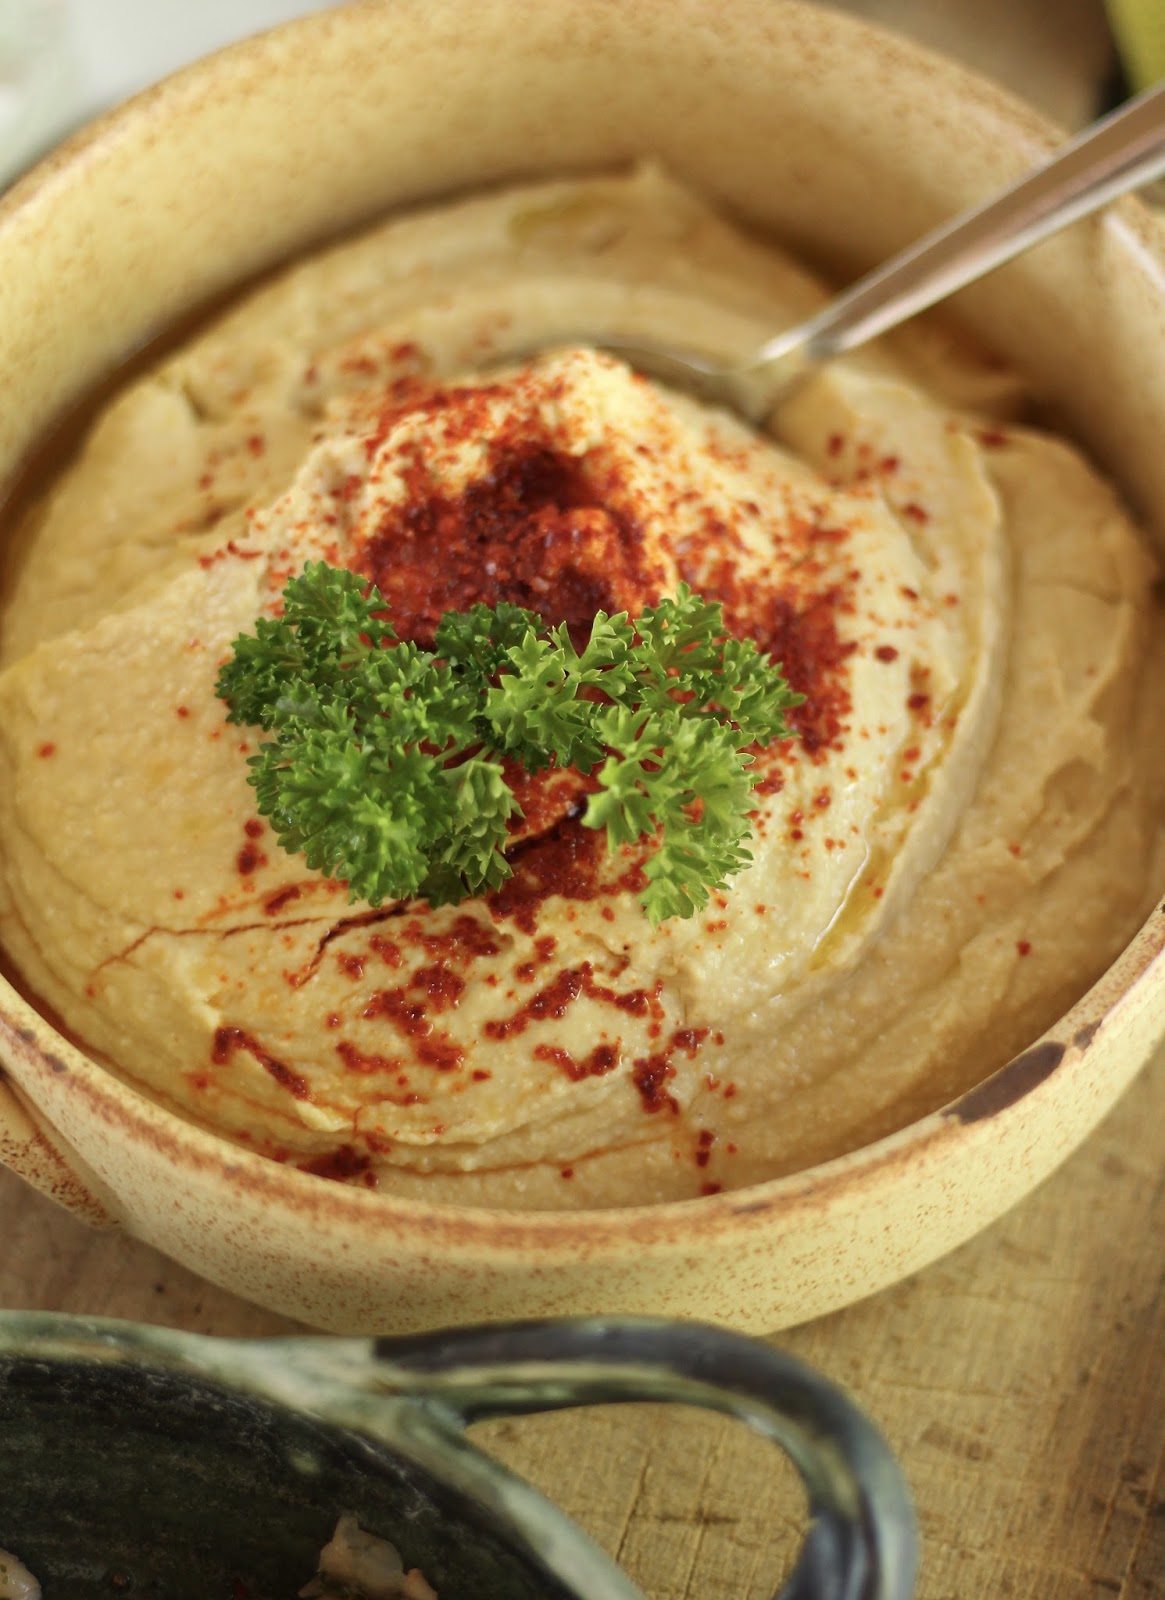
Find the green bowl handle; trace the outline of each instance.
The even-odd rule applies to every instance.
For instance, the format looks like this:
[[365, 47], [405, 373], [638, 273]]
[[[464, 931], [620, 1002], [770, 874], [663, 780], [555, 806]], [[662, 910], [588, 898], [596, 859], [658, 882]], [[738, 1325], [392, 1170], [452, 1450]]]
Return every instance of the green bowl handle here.
[[759, 1341], [707, 1326], [650, 1319], [585, 1319], [488, 1326], [374, 1342], [378, 1382], [420, 1400], [413, 1426], [432, 1446], [442, 1474], [503, 1519], [542, 1565], [577, 1600], [643, 1600], [624, 1574], [540, 1495], [473, 1447], [460, 1431], [473, 1421], [594, 1404], [638, 1401], [673, 1402], [712, 1409], [736, 1418], [781, 1447], [798, 1467], [808, 1495], [810, 1527], [795, 1566], [774, 1600], [908, 1600], [914, 1591], [917, 1551], [915, 1520], [905, 1482], [885, 1441], [853, 1401], [813, 1369]]

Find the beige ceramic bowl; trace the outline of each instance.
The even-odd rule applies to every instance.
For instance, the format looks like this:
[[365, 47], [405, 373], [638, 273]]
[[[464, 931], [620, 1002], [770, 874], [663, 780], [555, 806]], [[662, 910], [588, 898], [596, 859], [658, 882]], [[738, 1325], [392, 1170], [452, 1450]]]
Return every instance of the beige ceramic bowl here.
[[[10, 473], [58, 413], [152, 333], [225, 287], [340, 230], [401, 204], [519, 175], [607, 166], [647, 153], [728, 207], [849, 266], [871, 263], [1040, 159], [1054, 135], [1035, 115], [963, 71], [828, 11], [783, 0], [372, 0], [298, 23], [211, 59], [134, 101], [67, 145], [0, 202], [0, 479]], [[0, 1154], [28, 1180], [91, 1220], [118, 1223], [224, 1286], [321, 1327], [356, 1332], [569, 1311], [695, 1314], [760, 1331], [814, 1316], [884, 1286], [968, 1238], [1029, 1190], [1079, 1142], [1131, 1079], [1165, 1028], [1165, 914], [1159, 911], [1095, 989], [1042, 1039], [956, 1104], [865, 1150], [789, 1178], [688, 1203], [592, 1214], [513, 1214], [427, 1206], [325, 1182], [241, 1151], [155, 1107], [77, 1051], [9, 988], [0, 984]], [[1165, 524], [1165, 247], [1150, 216], [1132, 202], [1050, 243], [964, 296], [970, 326], [1016, 359], [1156, 527]]]

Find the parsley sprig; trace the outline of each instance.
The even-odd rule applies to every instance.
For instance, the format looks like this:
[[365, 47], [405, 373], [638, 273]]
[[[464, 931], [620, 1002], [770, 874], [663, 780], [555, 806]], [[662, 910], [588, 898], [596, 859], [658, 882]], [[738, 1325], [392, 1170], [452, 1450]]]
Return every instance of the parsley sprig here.
[[232, 722], [257, 725], [273, 735], [249, 761], [259, 812], [269, 819], [284, 850], [305, 855], [308, 866], [348, 882], [351, 897], [372, 904], [419, 895], [437, 906], [496, 888], [512, 873], [504, 850], [521, 807], [507, 782], [503, 756], [534, 773], [553, 764], [596, 777], [580, 822], [605, 831], [611, 851], [645, 838], [656, 843], [645, 860], [644, 908], [652, 924], [693, 913], [751, 859], [745, 845], [753, 784], [751, 745], [789, 737], [784, 713], [801, 699], [751, 642], [725, 636], [721, 608], [683, 586], [635, 619], [598, 613], [581, 654], [563, 625], [548, 627], [536, 614], [507, 603], [443, 615], [432, 652], [396, 638], [381, 593], [358, 575], [319, 561], [286, 584], [283, 614], [238, 637], [216, 684]]

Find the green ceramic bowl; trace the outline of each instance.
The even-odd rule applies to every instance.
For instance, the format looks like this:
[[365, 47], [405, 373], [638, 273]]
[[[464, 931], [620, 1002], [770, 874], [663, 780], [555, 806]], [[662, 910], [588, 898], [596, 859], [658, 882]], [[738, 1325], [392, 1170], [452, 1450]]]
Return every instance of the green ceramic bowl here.
[[22, 1313], [0, 1314], [0, 1546], [16, 1555], [42, 1583], [45, 1600], [93, 1600], [127, 1594], [177, 1600], [290, 1600], [314, 1573], [319, 1551], [344, 1511], [398, 1547], [407, 1566], [419, 1566], [444, 1600], [644, 1600], [623, 1573], [553, 1505], [467, 1441], [463, 1429], [474, 1420], [603, 1402], [674, 1401], [728, 1412], [781, 1446], [798, 1465], [809, 1499], [809, 1532], [779, 1600], [909, 1600], [915, 1575], [915, 1524], [902, 1478], [876, 1429], [839, 1390], [801, 1364], [755, 1341], [698, 1325], [638, 1319], [510, 1324], [381, 1341], [314, 1338], [265, 1341], [220, 1340], [129, 1324]]

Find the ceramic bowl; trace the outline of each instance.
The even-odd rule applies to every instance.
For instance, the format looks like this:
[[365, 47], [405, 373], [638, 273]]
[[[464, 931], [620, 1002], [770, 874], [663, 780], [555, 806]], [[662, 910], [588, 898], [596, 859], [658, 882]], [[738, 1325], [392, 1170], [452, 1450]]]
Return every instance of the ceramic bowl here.
[[[521, 175], [609, 167], [649, 152], [691, 185], [819, 258], [867, 266], [1017, 175], [1048, 152], [1056, 136], [1034, 113], [955, 66], [831, 11], [784, 0], [446, 0], [370, 0], [303, 20], [207, 60], [140, 97], [67, 144], [0, 202], [0, 478], [11, 471], [55, 417], [150, 335], [249, 275], [393, 207]], [[0, 989], [0, 1154], [33, 1183], [91, 1220], [117, 1223], [234, 1291], [318, 1326], [352, 1333], [565, 1312], [691, 1313], [754, 1331], [825, 1312], [886, 1285], [967, 1239], [1023, 1195], [1074, 1148], [1129, 1082], [1165, 1029], [1164, 914], [1158, 911], [1088, 996], [1023, 1053], [948, 1108], [844, 1158], [746, 1190], [657, 1207], [574, 1214], [505, 1213], [421, 1204], [323, 1181], [244, 1152], [158, 1108], [89, 1060], [10, 988]], [[969, 328], [1012, 356], [1153, 526], [1165, 525], [1165, 248], [1151, 216], [1132, 200], [1039, 248], [960, 298]]]
[[0, 1544], [41, 1581], [47, 1600], [83, 1600], [130, 1592], [193, 1600], [214, 1596], [287, 1597], [301, 1592], [341, 1513], [395, 1545], [406, 1567], [418, 1567], [446, 1600], [644, 1600], [620, 1569], [553, 1505], [465, 1439], [471, 1421], [603, 1402], [673, 1401], [726, 1411], [781, 1446], [797, 1464], [807, 1492], [809, 1529], [782, 1596], [787, 1600], [910, 1600], [917, 1558], [914, 1518], [901, 1476], [877, 1431], [844, 1394], [802, 1364], [763, 1345], [717, 1329], [655, 1321], [563, 1321], [457, 1330], [404, 1339], [233, 1341], [130, 1324], [0, 1312]]

